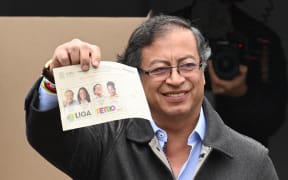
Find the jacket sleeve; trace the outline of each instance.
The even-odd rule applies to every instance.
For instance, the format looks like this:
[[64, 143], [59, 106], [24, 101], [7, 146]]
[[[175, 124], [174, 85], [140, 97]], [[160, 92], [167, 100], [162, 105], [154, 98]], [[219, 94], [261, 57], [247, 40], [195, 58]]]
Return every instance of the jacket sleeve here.
[[277, 174], [276, 170], [271, 159], [268, 154], [268, 152], [264, 157], [262, 161], [260, 166], [258, 166], [263, 168], [260, 168], [258, 172], [259, 172], [258, 175], [259, 173], [259, 178], [256, 179], [278, 180], [279, 180], [279, 178]]
[[31, 146], [47, 160], [55, 166], [66, 173], [66, 174], [70, 174], [69, 169], [71, 165], [70, 163], [73, 158], [73, 155], [76, 150], [78, 142], [77, 141], [77, 136], [78, 131], [67, 131], [63, 132], [62, 130], [60, 116], [60, 111], [58, 107], [50, 110], [44, 111], [40, 111], [38, 108], [39, 100], [39, 96], [38, 89], [42, 79], [40, 78], [34, 85], [31, 89], [27, 95], [25, 99], [25, 109], [26, 129], [26, 133], [27, 139]]

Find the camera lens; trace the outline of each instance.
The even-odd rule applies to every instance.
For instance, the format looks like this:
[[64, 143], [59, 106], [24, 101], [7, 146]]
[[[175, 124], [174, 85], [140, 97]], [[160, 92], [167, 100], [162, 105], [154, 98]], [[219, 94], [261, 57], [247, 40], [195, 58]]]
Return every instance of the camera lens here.
[[239, 70], [240, 62], [237, 56], [238, 53], [237, 53], [231, 49], [227, 49], [223, 51], [217, 53], [212, 60], [212, 64], [215, 72], [216, 74], [220, 79], [229, 80], [233, 79], [238, 73], [239, 75]]

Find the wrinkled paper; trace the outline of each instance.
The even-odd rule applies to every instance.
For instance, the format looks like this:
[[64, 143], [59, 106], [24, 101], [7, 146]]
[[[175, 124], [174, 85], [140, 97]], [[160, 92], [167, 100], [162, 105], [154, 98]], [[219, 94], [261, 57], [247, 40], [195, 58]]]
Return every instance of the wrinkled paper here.
[[[100, 65], [97, 69], [92, 67], [86, 72], [81, 70], [80, 65], [76, 65], [54, 68], [55, 83], [57, 88], [57, 95], [61, 116], [61, 120], [63, 131], [84, 127], [126, 118], [141, 118], [151, 120], [151, 115], [138, 72], [136, 68], [124, 65], [116, 62], [108, 61], [101, 61]], [[113, 83], [117, 94], [115, 97], [111, 97], [107, 88], [107, 84], [109, 81]], [[100, 98], [95, 95], [93, 88], [96, 84], [102, 85], [103, 96]], [[73, 102], [68, 105], [65, 102], [65, 92], [68, 90], [74, 94], [73, 98]], [[84, 88], [88, 93], [85, 97], [89, 97], [87, 103], [79, 103], [78, 98], [79, 99]]]

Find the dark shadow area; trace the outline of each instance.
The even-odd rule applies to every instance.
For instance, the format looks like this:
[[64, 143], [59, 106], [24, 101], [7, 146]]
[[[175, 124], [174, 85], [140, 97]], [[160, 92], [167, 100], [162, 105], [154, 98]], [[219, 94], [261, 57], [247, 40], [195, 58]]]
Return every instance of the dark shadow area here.
[[93, 16], [105, 17], [103, 16], [111, 17], [115, 16], [130, 17], [139, 17], [146, 16], [148, 12], [148, 5], [147, 1], [143, 0], [125, 0], [121, 1], [107, 0], [101, 2], [93, 0], [83, 0], [79, 1], [63, 0], [59, 1], [55, 0], [44, 1], [32, 0], [27, 0], [23, 1], [19, 0], [5, 0], [1, 2], [0, 11], [0, 16], [78, 16], [82, 17]]

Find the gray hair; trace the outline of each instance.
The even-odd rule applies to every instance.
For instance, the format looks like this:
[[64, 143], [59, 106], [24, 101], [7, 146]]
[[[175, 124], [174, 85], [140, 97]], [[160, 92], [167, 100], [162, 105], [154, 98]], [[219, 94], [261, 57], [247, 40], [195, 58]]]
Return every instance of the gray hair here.
[[118, 62], [137, 68], [141, 66], [142, 49], [147, 46], [151, 45], [155, 40], [155, 39], [165, 35], [174, 28], [177, 27], [190, 30], [194, 35], [197, 43], [197, 47], [199, 54], [201, 66], [203, 72], [207, 64], [207, 61], [211, 54], [211, 50], [208, 43], [200, 31], [195, 27], [193, 27], [189, 21], [176, 16], [162, 15], [158, 15], [160, 16], [155, 16], [148, 19], [144, 22], [137, 28], [133, 32], [129, 39], [128, 44], [123, 54], [118, 56]]

